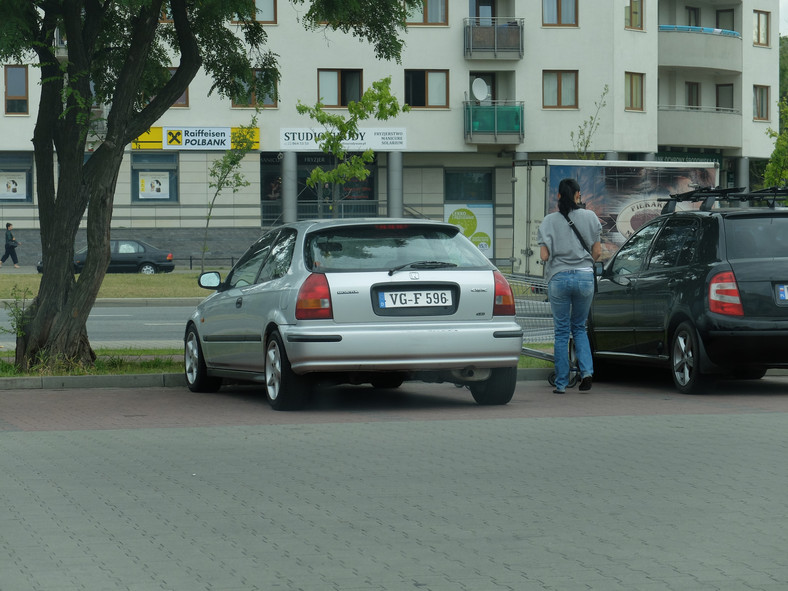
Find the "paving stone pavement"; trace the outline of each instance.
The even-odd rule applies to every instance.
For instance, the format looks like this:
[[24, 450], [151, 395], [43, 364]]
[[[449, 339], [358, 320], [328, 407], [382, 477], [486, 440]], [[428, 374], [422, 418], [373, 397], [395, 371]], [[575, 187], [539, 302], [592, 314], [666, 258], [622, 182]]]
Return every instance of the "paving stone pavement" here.
[[595, 385], [590, 395], [552, 396], [548, 384], [520, 382], [512, 404], [498, 408], [475, 407], [467, 391], [439, 385], [404, 385], [401, 391], [368, 403], [361, 389], [346, 389], [302, 413], [275, 413], [259, 396], [241, 387], [210, 395], [192, 394], [184, 387], [0, 392], [0, 590], [142, 590], [488, 591], [499, 590], [784, 590], [788, 588], [788, 377], [761, 380], [749, 393], [727, 390], [710, 397], [681, 397], [662, 384]]

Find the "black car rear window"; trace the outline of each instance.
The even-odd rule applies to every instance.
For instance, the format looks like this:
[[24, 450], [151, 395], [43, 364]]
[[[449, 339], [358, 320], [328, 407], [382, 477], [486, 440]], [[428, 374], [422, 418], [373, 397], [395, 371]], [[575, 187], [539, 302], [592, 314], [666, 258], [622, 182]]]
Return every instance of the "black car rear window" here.
[[788, 257], [788, 216], [780, 215], [769, 217], [762, 216], [754, 217], [728, 217], [725, 221], [727, 259], [765, 258]]
[[445, 268], [492, 268], [491, 264], [481, 251], [453, 227], [441, 227], [416, 224], [374, 224], [372, 225], [330, 228], [309, 234], [305, 240], [305, 256], [307, 266], [312, 270], [329, 272], [334, 271], [375, 270], [389, 269], [402, 265], [427, 261], [447, 264]]

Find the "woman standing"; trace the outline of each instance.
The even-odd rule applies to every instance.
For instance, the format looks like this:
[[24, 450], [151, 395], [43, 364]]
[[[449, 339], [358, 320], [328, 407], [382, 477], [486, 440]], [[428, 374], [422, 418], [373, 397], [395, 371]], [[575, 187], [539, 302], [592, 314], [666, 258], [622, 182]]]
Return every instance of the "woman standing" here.
[[14, 226], [10, 223], [6, 223], [5, 244], [5, 252], [0, 261], [0, 267], [9, 257], [12, 259], [15, 268], [19, 268], [18, 263], [18, 258], [16, 252], [16, 248], [21, 244], [15, 239], [12, 231]]
[[556, 376], [554, 393], [563, 394], [569, 381], [569, 336], [572, 335], [581, 375], [580, 390], [585, 391], [590, 390], [592, 385], [593, 363], [586, 328], [586, 323], [593, 297], [595, 279], [592, 265], [601, 255], [601, 224], [595, 213], [582, 207], [579, 183], [574, 179], [564, 179], [558, 184], [558, 211], [548, 214], [540, 225], [537, 236], [540, 247], [540, 258], [545, 264], [545, 278], [548, 282], [548, 295], [554, 320], [555, 334], [555, 344], [554, 355]]

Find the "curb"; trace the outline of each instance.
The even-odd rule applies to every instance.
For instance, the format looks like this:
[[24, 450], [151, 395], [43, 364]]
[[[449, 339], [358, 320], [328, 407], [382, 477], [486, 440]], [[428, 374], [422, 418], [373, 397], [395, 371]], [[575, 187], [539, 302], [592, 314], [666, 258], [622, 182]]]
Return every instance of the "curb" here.
[[[109, 388], [143, 388], [166, 387], [186, 387], [185, 376], [181, 373], [145, 374], [87, 376], [50, 376], [15, 378], [0, 378], [0, 391], [82, 389]], [[549, 369], [518, 369], [518, 381], [531, 381], [546, 380], [553, 370]]]

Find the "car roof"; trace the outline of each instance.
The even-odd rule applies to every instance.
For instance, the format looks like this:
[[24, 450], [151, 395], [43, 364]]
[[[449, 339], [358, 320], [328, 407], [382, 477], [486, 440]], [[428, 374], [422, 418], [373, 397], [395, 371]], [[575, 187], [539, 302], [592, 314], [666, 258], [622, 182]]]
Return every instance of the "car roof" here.
[[393, 224], [407, 224], [413, 226], [423, 225], [424, 226], [441, 227], [455, 229], [459, 229], [456, 225], [441, 221], [427, 219], [417, 218], [373, 217], [375, 218], [327, 219], [318, 219], [293, 222], [283, 224], [271, 229], [292, 228], [303, 231], [312, 231], [327, 228]]

